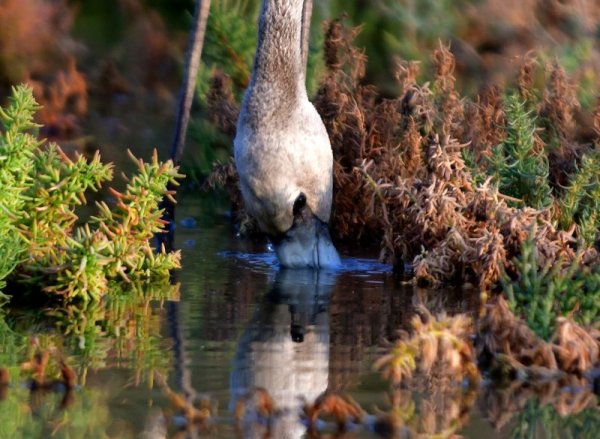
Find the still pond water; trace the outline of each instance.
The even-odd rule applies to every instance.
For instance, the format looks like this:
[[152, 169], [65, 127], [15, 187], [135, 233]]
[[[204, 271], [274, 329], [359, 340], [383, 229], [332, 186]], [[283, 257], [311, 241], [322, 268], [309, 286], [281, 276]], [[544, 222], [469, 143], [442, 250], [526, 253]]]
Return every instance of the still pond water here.
[[[34, 396], [14, 379], [0, 402], [0, 437], [143, 438], [186, 437], [179, 429], [183, 421], [156, 382], [155, 370], [165, 377], [172, 390], [199, 399], [208, 398], [219, 409], [210, 430], [199, 435], [215, 438], [244, 437], [264, 437], [264, 425], [248, 416], [247, 422], [236, 428], [233, 413], [236, 398], [255, 386], [264, 387], [284, 412], [272, 425], [272, 438], [303, 437], [306, 430], [298, 415], [301, 396], [311, 401], [327, 389], [351, 395], [369, 414], [389, 408], [389, 385], [371, 368], [374, 361], [385, 349], [385, 340], [393, 339], [399, 328], [405, 328], [419, 299], [435, 311], [476, 313], [478, 296], [471, 291], [425, 291], [404, 284], [384, 265], [377, 263], [372, 254], [345, 254], [343, 269], [337, 272], [279, 271], [274, 254], [265, 247], [236, 238], [228, 222], [224, 202], [188, 195], [182, 200], [178, 211], [177, 244], [183, 255], [183, 269], [176, 273], [174, 281], [180, 283], [179, 300], [139, 301], [125, 299], [88, 310], [84, 317], [68, 313], [61, 330], [55, 328], [56, 319], [33, 319], [29, 313], [12, 309], [4, 318], [16, 332], [2, 330], [3, 361], [22, 361], [26, 353], [10, 346], [19, 344], [17, 337], [35, 337], [37, 343], [64, 351], [78, 374], [80, 384], [67, 401], [60, 392]], [[572, 418], [560, 418], [552, 404], [545, 404], [531, 392], [512, 393], [492, 387], [484, 378], [478, 393], [459, 387], [442, 390], [424, 378], [418, 387], [399, 391], [401, 417], [414, 434], [400, 437], [451, 437], [453, 432], [470, 438], [533, 437], [585, 437], [594, 437], [599, 412], [587, 410]], [[373, 432], [357, 428], [341, 437], [376, 437]], [[331, 424], [318, 424], [326, 432], [335, 430]]]

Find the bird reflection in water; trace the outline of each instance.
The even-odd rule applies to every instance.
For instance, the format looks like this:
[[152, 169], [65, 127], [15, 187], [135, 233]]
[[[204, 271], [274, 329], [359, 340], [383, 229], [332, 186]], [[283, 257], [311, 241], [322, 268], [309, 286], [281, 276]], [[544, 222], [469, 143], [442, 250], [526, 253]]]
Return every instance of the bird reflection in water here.
[[[268, 437], [277, 438], [300, 438], [307, 429], [300, 423], [299, 415], [303, 401], [313, 401], [327, 389], [329, 364], [329, 324], [327, 311], [331, 289], [335, 282], [335, 273], [315, 270], [294, 270], [280, 269], [272, 287], [248, 324], [239, 341], [231, 376], [231, 410], [242, 400], [245, 406], [244, 415], [240, 423], [241, 435], [248, 438]], [[271, 397], [276, 407], [272, 413], [264, 413], [265, 398], [256, 397], [258, 393]]]

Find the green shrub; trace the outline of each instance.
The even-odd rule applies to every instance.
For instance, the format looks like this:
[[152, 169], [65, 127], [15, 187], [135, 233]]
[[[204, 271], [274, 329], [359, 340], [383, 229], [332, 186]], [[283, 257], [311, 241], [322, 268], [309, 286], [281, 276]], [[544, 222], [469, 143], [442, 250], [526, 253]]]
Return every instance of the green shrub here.
[[15, 268], [19, 262], [24, 256], [26, 248], [26, 241], [18, 232], [19, 213], [24, 212], [25, 202], [25, 189], [31, 185], [33, 166], [34, 151], [39, 147], [40, 143], [29, 131], [37, 130], [37, 125], [32, 122], [34, 114], [38, 107], [30, 92], [22, 87], [15, 89], [9, 105], [6, 109], [0, 108], [0, 119], [3, 130], [0, 136], [0, 190], [0, 288], [5, 286], [4, 280]]
[[3, 189], [0, 199], [0, 281], [10, 275], [16, 283], [63, 296], [67, 299], [97, 300], [108, 291], [109, 281], [119, 280], [127, 283], [167, 277], [170, 270], [179, 267], [180, 253], [155, 252], [150, 243], [154, 233], [162, 231], [161, 209], [157, 206], [164, 196], [170, 196], [167, 186], [181, 176], [172, 162], [159, 163], [156, 152], [149, 163], [131, 157], [137, 163], [138, 171], [129, 181], [123, 194], [111, 189], [118, 202], [112, 209], [104, 202], [97, 203], [99, 214], [86, 223], [75, 225], [80, 220], [74, 210], [84, 203], [87, 190], [98, 191], [103, 183], [112, 179], [112, 166], [102, 164], [98, 153], [90, 160], [80, 156], [73, 160], [66, 156], [57, 145], [49, 144], [43, 148], [35, 136], [37, 127], [32, 121], [37, 107], [30, 89], [20, 86], [15, 88], [8, 107], [0, 112], [0, 117], [4, 130], [0, 135], [0, 183]]
[[507, 123], [505, 140], [494, 148], [488, 169], [490, 174], [502, 193], [522, 200], [525, 205], [536, 208], [548, 207], [552, 201], [551, 190], [548, 182], [549, 168], [547, 156], [543, 148], [536, 146], [535, 134], [536, 130], [535, 119], [532, 112], [526, 111], [526, 104], [515, 94], [509, 94], [505, 101]]
[[554, 332], [556, 317], [560, 315], [570, 315], [576, 322], [586, 325], [596, 322], [600, 313], [600, 272], [597, 268], [585, 266], [577, 261], [568, 265], [558, 261], [549, 261], [540, 268], [539, 254], [534, 241], [534, 233], [531, 234], [522, 247], [521, 255], [513, 261], [518, 275], [517, 279], [511, 280], [505, 273], [501, 278], [501, 283], [510, 305], [515, 315], [522, 317], [527, 323], [529, 327], [541, 337], [548, 340]]
[[580, 165], [571, 177], [569, 185], [565, 188], [562, 196], [558, 201], [557, 217], [560, 227], [567, 230], [574, 222], [578, 224], [578, 235], [585, 244], [590, 245], [597, 239], [597, 235], [600, 228], [600, 154], [599, 150], [594, 150], [582, 157]]

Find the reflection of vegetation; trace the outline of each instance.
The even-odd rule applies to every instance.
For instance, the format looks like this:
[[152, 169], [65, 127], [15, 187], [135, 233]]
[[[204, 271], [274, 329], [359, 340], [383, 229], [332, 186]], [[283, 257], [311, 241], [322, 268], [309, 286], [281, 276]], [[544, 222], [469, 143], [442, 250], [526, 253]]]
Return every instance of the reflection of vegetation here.
[[[5, 318], [0, 319], [0, 367], [6, 367], [11, 376], [11, 385], [3, 394], [7, 397], [0, 401], [0, 437], [44, 437], [52, 435], [58, 437], [106, 437], [112, 422], [108, 408], [109, 395], [105, 390], [89, 386], [88, 373], [112, 367], [118, 367], [132, 371], [131, 381], [135, 386], [146, 381], [151, 387], [155, 371], [165, 374], [171, 368], [171, 357], [165, 354], [165, 342], [160, 332], [162, 323], [160, 309], [152, 305], [152, 301], [177, 298], [178, 288], [166, 282], [162, 284], [152, 283], [123, 291], [122, 284], [114, 285], [117, 290], [103, 297], [102, 301], [90, 302], [83, 307], [67, 304], [64, 308], [53, 311], [50, 323], [59, 325], [61, 332], [37, 332], [35, 328], [48, 327], [48, 319], [40, 320], [39, 313], [14, 319], [13, 327], [9, 326]], [[63, 359], [74, 367], [80, 387], [70, 391], [54, 379], [61, 376]], [[48, 384], [39, 385], [37, 359], [40, 352], [47, 356], [50, 352], [50, 361], [41, 360]], [[33, 379], [29, 381], [32, 391], [21, 385], [25, 368], [32, 369]]]
[[[303, 408], [303, 413], [308, 423], [309, 437], [311, 431], [315, 430], [316, 421], [319, 417], [326, 416], [333, 418], [336, 422], [338, 430], [345, 430], [347, 422], [360, 423], [365, 413], [355, 400], [349, 396], [345, 395], [340, 395], [329, 392], [325, 392], [317, 397], [315, 401], [310, 403], [306, 403]], [[274, 405], [271, 400], [271, 406]]]
[[[477, 395], [477, 387], [473, 386], [463, 389], [460, 385], [450, 384], [442, 378], [427, 378], [421, 376], [411, 380], [408, 389], [395, 389], [391, 392], [386, 410], [377, 409], [371, 414], [350, 396], [327, 391], [320, 395], [313, 401], [305, 401], [300, 414], [301, 422], [307, 426], [306, 437], [313, 439], [331, 437], [327, 434], [335, 429], [337, 435], [341, 435], [349, 430], [354, 430], [358, 427], [384, 438], [408, 437], [433, 438], [452, 438], [466, 423]], [[235, 414], [238, 431], [243, 434], [249, 423], [254, 424], [266, 435], [270, 435], [274, 425], [278, 422], [282, 422], [286, 413], [278, 407], [278, 403], [263, 388], [253, 388], [245, 398], [237, 402]], [[253, 403], [247, 404], [251, 398]]]
[[524, 406], [515, 420], [515, 426], [511, 433], [511, 437], [517, 439], [522, 439], [540, 437], [556, 438], [561, 437], [568, 437], [582, 439], [589, 439], [596, 438], [598, 433], [598, 425], [600, 425], [600, 413], [596, 407], [590, 407], [566, 417], [558, 412], [555, 407], [547, 403], [541, 403], [535, 398], [531, 398]]
[[454, 385], [449, 385], [443, 380], [432, 379], [428, 380], [421, 377], [421, 382], [413, 389], [397, 389], [392, 392], [390, 398], [390, 408], [387, 413], [379, 415], [374, 427], [375, 431], [382, 437], [408, 437], [437, 438], [441, 439], [454, 437], [469, 420], [470, 412], [475, 402], [477, 394], [477, 387], [464, 388]]
[[583, 383], [575, 379], [565, 382], [563, 387], [559, 387], [552, 383], [531, 386], [531, 383], [515, 383], [504, 389], [491, 386], [485, 389], [480, 400], [480, 409], [491, 423], [493, 427], [499, 430], [510, 426], [512, 438], [530, 438], [541, 437], [556, 438], [560, 437], [579, 438], [591, 438], [597, 436], [597, 427], [600, 420], [600, 412], [597, 406], [596, 397], [590, 390], [581, 387]]
[[153, 383], [153, 371], [166, 371], [170, 364], [170, 358], [164, 355], [164, 342], [160, 332], [162, 322], [156, 308], [150, 304], [154, 301], [173, 300], [178, 299], [179, 285], [172, 285], [166, 280], [161, 283], [155, 282], [144, 284], [132, 284], [126, 289], [118, 285], [100, 302], [90, 302], [84, 306], [68, 305], [51, 313], [57, 320], [57, 324], [61, 330], [73, 343], [69, 345], [80, 360], [84, 377], [88, 368], [96, 369], [106, 367], [108, 358], [115, 356], [118, 364], [126, 364], [135, 371], [135, 384], [143, 380]]
[[[470, 339], [473, 329], [471, 320], [462, 314], [451, 317], [445, 315], [433, 316], [422, 306], [411, 321], [411, 334], [403, 333], [389, 353], [379, 358], [374, 365], [394, 386], [391, 401], [391, 410], [379, 419], [377, 428], [407, 435], [425, 435], [422, 437], [452, 437], [468, 420], [468, 414], [476, 396], [479, 377], [474, 351]], [[461, 386], [464, 380], [469, 381], [466, 389]], [[415, 404], [421, 398], [417, 415]], [[400, 390], [399, 384], [412, 391]]]
[[7, 391], [7, 398], [0, 402], [0, 436], [6, 438], [54, 437], [59, 438], [107, 438], [109, 412], [105, 393], [99, 389], [83, 389], [70, 396], [70, 400], [65, 407], [64, 394], [52, 392], [41, 394], [37, 394], [19, 386], [15, 386]]
[[414, 371], [418, 370], [427, 375], [432, 374], [445, 377], [457, 383], [467, 378], [471, 382], [477, 382], [479, 377], [472, 347], [468, 339], [472, 331], [472, 323], [470, 319], [461, 314], [451, 317], [444, 315], [433, 317], [425, 308], [421, 308], [411, 321], [411, 334], [401, 333], [401, 337], [395, 344], [389, 353], [381, 357], [373, 366], [377, 369], [382, 369], [383, 375], [397, 385], [404, 380], [412, 378]]
[[[60, 337], [40, 334], [36, 337], [10, 329], [3, 316], [0, 320], [0, 338], [3, 348], [0, 352], [0, 365], [6, 366], [12, 379], [12, 385], [3, 390], [0, 402], [0, 436], [9, 438], [26, 437], [98, 437], [106, 437], [108, 410], [106, 406], [106, 396], [99, 390], [73, 390], [74, 371], [68, 366], [64, 365], [63, 360], [53, 357], [62, 357], [61, 350], [62, 345]], [[21, 385], [21, 371], [32, 370], [32, 377], [28, 382], [28, 386]], [[63, 370], [63, 380], [52, 380], [60, 375]]]
[[165, 419], [167, 422], [176, 417], [183, 418], [184, 423], [180, 422], [180, 428], [185, 429], [192, 438], [201, 433], [209, 432], [216, 410], [216, 405], [208, 397], [201, 400], [199, 405], [197, 406], [182, 394], [173, 391], [168, 385], [165, 378], [159, 373], [155, 373], [156, 384], [161, 388], [170, 405], [169, 409], [165, 410]]
[[0, 138], [0, 184], [3, 189], [0, 199], [0, 226], [3, 226], [0, 244], [2, 264], [1, 281], [17, 267], [15, 279], [63, 296], [68, 299], [98, 300], [107, 290], [109, 281], [118, 279], [126, 283], [168, 277], [170, 269], [179, 267], [179, 253], [155, 252], [150, 243], [153, 234], [162, 231], [161, 211], [158, 205], [164, 195], [169, 196], [167, 185], [176, 183], [175, 179], [181, 176], [171, 162], [159, 163], [156, 153], [148, 164], [136, 159], [138, 170], [128, 183], [124, 193], [112, 191], [117, 203], [112, 209], [104, 202], [98, 203], [99, 214], [83, 226], [74, 227], [78, 218], [74, 209], [84, 203], [86, 190], [98, 190], [103, 182], [112, 179], [111, 165], [102, 165], [98, 153], [89, 161], [82, 156], [72, 161], [54, 143], [41, 150], [40, 143], [30, 132], [37, 127], [31, 122], [37, 106], [28, 88], [20, 87], [14, 90], [10, 106], [0, 112], [5, 131]]

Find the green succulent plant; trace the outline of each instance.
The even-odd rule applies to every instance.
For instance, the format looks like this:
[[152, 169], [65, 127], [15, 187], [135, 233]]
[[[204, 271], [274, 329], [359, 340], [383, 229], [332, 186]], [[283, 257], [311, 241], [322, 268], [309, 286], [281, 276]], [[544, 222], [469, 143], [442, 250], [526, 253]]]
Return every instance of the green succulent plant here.
[[180, 256], [178, 252], [168, 253], [163, 249], [154, 249], [151, 243], [154, 234], [163, 231], [162, 211], [158, 206], [164, 196], [172, 197], [168, 187], [176, 184], [181, 175], [171, 161], [160, 163], [155, 152], [149, 163], [131, 156], [137, 166], [137, 173], [130, 177], [123, 193], [110, 189], [116, 200], [116, 205], [111, 207], [105, 202], [96, 203], [99, 213], [86, 222], [82, 222], [75, 209], [86, 203], [86, 192], [100, 190], [103, 183], [112, 180], [112, 165], [102, 163], [97, 152], [90, 160], [80, 155], [72, 160], [55, 144], [44, 145], [36, 136], [38, 126], [33, 123], [33, 117], [38, 107], [29, 88], [20, 85], [14, 89], [8, 107], [0, 110], [0, 120], [4, 129], [0, 134], [0, 184], [3, 188], [0, 199], [0, 287], [5, 285], [5, 279], [9, 276], [18, 285], [62, 296], [66, 300], [80, 299], [84, 301], [97, 300], [108, 292], [110, 283], [117, 280], [126, 283], [168, 278], [170, 270], [179, 267]]
[[534, 236], [532, 232], [523, 245], [520, 256], [513, 261], [517, 272], [517, 277], [514, 281], [505, 274], [501, 278], [501, 283], [513, 312], [524, 319], [530, 328], [547, 341], [555, 331], [556, 317], [562, 315], [569, 315], [577, 322], [584, 325], [590, 325], [597, 321], [600, 311], [600, 272], [597, 268], [585, 266], [577, 262], [568, 265], [558, 261], [549, 261], [540, 268], [539, 256], [534, 240]]
[[552, 195], [548, 180], [549, 168], [548, 159], [544, 150], [535, 146], [535, 133], [537, 129], [533, 113], [526, 110], [526, 104], [515, 94], [509, 94], [505, 101], [507, 122], [506, 133], [506, 139], [494, 148], [488, 170], [502, 193], [522, 200], [525, 205], [536, 208], [548, 207], [552, 201]]

